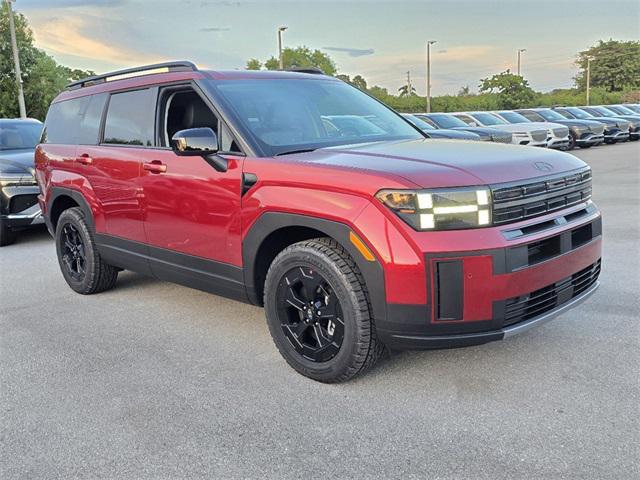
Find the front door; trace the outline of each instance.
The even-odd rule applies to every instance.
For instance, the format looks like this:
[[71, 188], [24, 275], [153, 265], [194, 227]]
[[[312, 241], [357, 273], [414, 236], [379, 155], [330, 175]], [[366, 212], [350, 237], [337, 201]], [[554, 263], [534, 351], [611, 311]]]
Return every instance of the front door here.
[[[241, 198], [242, 154], [223, 154], [228, 160], [228, 171], [218, 172], [204, 158], [197, 156], [178, 156], [168, 147], [171, 136], [177, 131], [190, 128], [209, 127], [218, 133], [223, 125], [199, 94], [189, 87], [168, 87], [159, 95], [159, 110], [164, 113], [158, 120], [159, 143], [167, 147], [150, 152], [142, 166], [140, 185], [144, 197], [143, 206], [145, 231], [152, 259], [152, 269], [156, 275], [203, 289], [199, 282], [242, 282], [241, 257], [240, 204]], [[204, 288], [215, 291], [220, 289]]]

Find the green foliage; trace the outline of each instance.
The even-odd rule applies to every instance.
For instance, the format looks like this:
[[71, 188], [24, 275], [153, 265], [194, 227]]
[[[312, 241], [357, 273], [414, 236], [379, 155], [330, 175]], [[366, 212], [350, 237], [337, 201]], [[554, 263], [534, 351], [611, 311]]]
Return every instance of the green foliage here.
[[259, 70], [262, 68], [262, 64], [259, 60], [255, 58], [252, 58], [247, 61], [246, 65], [246, 69], [249, 70]]
[[[50, 102], [65, 86], [68, 82], [93, 74], [93, 72], [87, 72], [58, 65], [53, 58], [34, 46], [33, 36], [26, 19], [23, 15], [14, 12], [16, 35], [20, 59], [27, 116], [43, 120], [46, 115]], [[0, 117], [19, 117], [18, 96], [18, 91], [15, 79], [13, 56], [10, 39], [8, 9], [7, 4], [3, 1], [0, 12]]]
[[508, 69], [506, 71], [481, 80], [479, 87], [480, 92], [486, 92], [496, 94], [498, 101], [498, 108], [503, 109], [509, 109], [524, 108], [530, 105], [536, 98], [536, 94], [534, 90], [530, 88], [528, 81], [521, 76], [511, 73]]
[[586, 74], [588, 58], [592, 58], [591, 65], [590, 83], [592, 87], [603, 87], [609, 92], [618, 92], [628, 88], [640, 88], [640, 41], [618, 41], [611, 39], [607, 41], [601, 40], [595, 45], [586, 50], [579, 52], [576, 63], [581, 68], [575, 79], [577, 87], [582, 90], [586, 89]]
[[403, 97], [416, 96], [416, 91], [415, 87], [407, 85], [403, 85], [398, 89], [399, 95], [399, 97]]
[[[315, 67], [321, 69], [325, 74], [333, 76], [338, 72], [335, 64], [331, 57], [319, 50], [312, 50], [305, 46], [301, 46], [294, 49], [288, 47], [283, 49], [283, 63], [284, 69], [290, 69], [296, 67], [302, 68]], [[273, 56], [264, 62], [264, 67], [269, 70], [279, 70], [279, 59]]]

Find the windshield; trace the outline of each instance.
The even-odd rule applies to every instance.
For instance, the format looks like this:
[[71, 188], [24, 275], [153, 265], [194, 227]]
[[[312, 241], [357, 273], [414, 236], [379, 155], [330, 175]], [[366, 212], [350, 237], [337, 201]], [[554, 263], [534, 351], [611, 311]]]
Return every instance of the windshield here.
[[359, 90], [343, 82], [323, 79], [271, 79], [245, 79], [229, 81], [220, 81], [210, 84], [216, 89], [239, 123], [268, 155], [277, 155], [325, 147], [367, 142], [425, 138], [399, 115]]
[[25, 149], [34, 149], [39, 142], [42, 130], [42, 124], [33, 122], [17, 122], [4, 122], [0, 123], [0, 150]]
[[480, 122], [485, 125], [504, 125], [508, 123], [491, 114], [487, 113], [473, 113], [472, 116]]
[[412, 115], [403, 115], [404, 117], [414, 125], [419, 128], [425, 130], [435, 130], [435, 127], [434, 127], [422, 118]]
[[606, 108], [602, 107], [591, 107], [591, 114], [594, 111], [598, 113], [602, 116], [615, 116], [617, 112], [614, 112]]
[[504, 112], [499, 112], [499, 115], [508, 122], [513, 124], [522, 123], [529, 123], [530, 121], [525, 117], [517, 112], [503, 111]]
[[448, 114], [431, 114], [427, 117], [438, 125], [438, 127], [446, 129], [449, 128], [468, 128], [469, 126], [463, 121], [452, 115]]
[[576, 107], [569, 107], [565, 109], [576, 118], [581, 119], [590, 119], [594, 118], [592, 115]]
[[611, 110], [616, 113], [618, 114], [625, 115], [637, 115], [637, 113], [630, 109], [626, 107], [622, 106], [608, 106], [607, 109]]

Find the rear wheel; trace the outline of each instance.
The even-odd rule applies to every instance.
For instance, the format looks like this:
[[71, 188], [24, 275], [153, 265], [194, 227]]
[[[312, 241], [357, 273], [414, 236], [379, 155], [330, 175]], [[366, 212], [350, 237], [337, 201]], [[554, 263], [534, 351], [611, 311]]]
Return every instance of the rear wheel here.
[[377, 338], [374, 323], [371, 317], [367, 291], [362, 277], [356, 265], [346, 251], [335, 241], [326, 237], [301, 242], [288, 247], [277, 256], [270, 267], [265, 283], [264, 303], [269, 329], [277, 347], [289, 365], [302, 374], [315, 380], [330, 383], [345, 381], [371, 367], [380, 356], [384, 348]]
[[15, 242], [16, 237], [16, 233], [7, 226], [5, 221], [0, 218], [0, 247], [7, 246]]
[[79, 294], [89, 294], [98, 293], [112, 288], [116, 283], [118, 272], [116, 268], [103, 262], [97, 250], [92, 234], [81, 209], [76, 207], [66, 210], [61, 214], [56, 227], [56, 249], [59, 263], [63, 276], [70, 287]]

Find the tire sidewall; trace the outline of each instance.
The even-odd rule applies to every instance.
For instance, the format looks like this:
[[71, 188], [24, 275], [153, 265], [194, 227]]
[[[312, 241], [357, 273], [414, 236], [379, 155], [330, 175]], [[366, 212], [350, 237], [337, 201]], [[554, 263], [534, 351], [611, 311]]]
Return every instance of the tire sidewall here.
[[[318, 380], [330, 381], [344, 374], [351, 367], [353, 358], [357, 353], [359, 341], [362, 337], [362, 318], [363, 314], [360, 309], [359, 302], [348, 281], [332, 260], [320, 251], [307, 247], [300, 246], [276, 260], [269, 272], [265, 285], [265, 310], [269, 329], [276, 345], [287, 362], [295, 369], [304, 374]], [[290, 270], [297, 267], [309, 267], [314, 269], [331, 285], [337, 296], [342, 309], [344, 326], [344, 337], [338, 353], [328, 361], [320, 363], [309, 360], [300, 355], [291, 344], [282, 330], [278, 314], [276, 291], [283, 276]]]
[[[93, 253], [95, 246], [93, 242], [87, 225], [83, 216], [78, 209], [74, 208], [63, 212], [60, 217], [56, 226], [56, 232], [55, 239], [58, 262], [64, 279], [73, 290], [79, 293], [84, 293], [88, 291], [90, 287], [92, 277], [95, 270], [95, 256]], [[81, 281], [77, 281], [70, 276], [64, 263], [62, 257], [64, 242], [63, 230], [66, 225], [71, 225], [75, 227], [81, 236], [85, 251], [85, 274]]]

